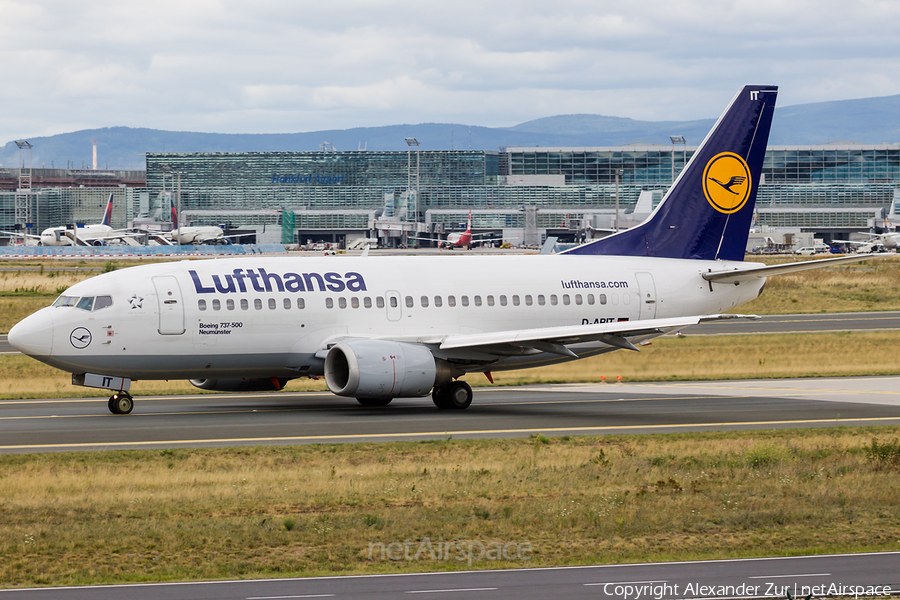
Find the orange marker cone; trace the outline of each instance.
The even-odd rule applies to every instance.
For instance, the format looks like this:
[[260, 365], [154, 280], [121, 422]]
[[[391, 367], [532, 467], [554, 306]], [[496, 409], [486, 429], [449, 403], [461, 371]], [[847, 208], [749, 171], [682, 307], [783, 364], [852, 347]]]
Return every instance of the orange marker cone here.
[[619, 376], [617, 376], [617, 383], [620, 384], [622, 383], [622, 378], [619, 374]]
[[605, 379], [605, 375], [601, 375], [601, 383], [606, 383]]

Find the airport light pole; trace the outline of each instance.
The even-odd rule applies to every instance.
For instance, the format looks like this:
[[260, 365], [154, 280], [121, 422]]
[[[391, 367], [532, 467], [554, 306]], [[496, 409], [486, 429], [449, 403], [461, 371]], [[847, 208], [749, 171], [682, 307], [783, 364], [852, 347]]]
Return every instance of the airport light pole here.
[[415, 199], [413, 209], [413, 214], [416, 232], [417, 235], [418, 231], [418, 203], [419, 181], [419, 143], [415, 137], [406, 137], [405, 140], [408, 146], [408, 174], [407, 197], [407, 204], [409, 199], [409, 193], [411, 182], [412, 169], [411, 168], [411, 149], [414, 145], [416, 148], [416, 178]]
[[624, 175], [624, 169], [616, 169], [615, 188], [615, 200], [616, 204], [615, 209], [616, 210], [615, 217], [615, 232], [618, 233], [619, 229], [619, 184], [620, 176]]
[[683, 163], [686, 158], [686, 141], [685, 136], [669, 136], [673, 147], [672, 154], [672, 184], [675, 180], [675, 144], [683, 144]]
[[[182, 220], [180, 195], [181, 195], [180, 175], [184, 174], [180, 171], [174, 171], [169, 164], [160, 164], [164, 174], [167, 174], [171, 177], [175, 177], [177, 182], [176, 187], [176, 205], [175, 228], [175, 239], [178, 245], [181, 245], [180, 236], [180, 228]], [[165, 191], [165, 182], [164, 180], [163, 185]]]

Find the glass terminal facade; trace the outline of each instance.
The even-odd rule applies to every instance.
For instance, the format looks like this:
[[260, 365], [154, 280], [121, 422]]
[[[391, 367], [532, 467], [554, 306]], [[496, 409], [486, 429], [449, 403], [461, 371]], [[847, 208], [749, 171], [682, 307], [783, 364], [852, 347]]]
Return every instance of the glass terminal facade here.
[[[277, 224], [283, 211], [295, 212], [294, 226], [299, 230], [372, 229], [371, 220], [383, 214], [388, 217], [405, 212], [411, 220], [416, 209], [419, 221], [457, 228], [472, 208], [474, 228], [522, 228], [525, 206], [538, 208], [538, 229], [556, 228], [562, 221], [556, 214], [562, 209], [570, 219], [582, 219], [595, 210], [613, 210], [616, 198], [616, 174], [619, 170], [618, 198], [621, 208], [633, 206], [642, 191], [657, 191], [654, 199], [659, 200], [697, 148], [639, 145], [603, 148], [509, 148], [500, 152], [470, 151], [376, 152], [156, 153], [147, 154], [147, 186], [151, 197], [165, 190], [174, 191], [180, 177], [182, 211], [194, 224], [232, 223], [245, 226]], [[890, 206], [900, 185], [900, 144], [870, 146], [850, 145], [771, 147], [767, 152], [757, 204], [760, 224], [802, 228], [866, 229], [879, 208]], [[418, 203], [407, 201], [404, 192], [415, 187], [419, 187]], [[513, 183], [522, 176], [524, 184]]]
[[[458, 230], [472, 209], [474, 229], [512, 230], [532, 227], [557, 236], [581, 220], [599, 228], [597, 216], [614, 214], [617, 193], [620, 208], [626, 211], [634, 206], [642, 192], [651, 192], [655, 206], [695, 151], [694, 147], [635, 145], [597, 148], [509, 148], [498, 151], [342, 152], [148, 153], [146, 160], [146, 187], [46, 187], [29, 191], [26, 198], [13, 190], [0, 191], [0, 231], [13, 228], [26, 203], [36, 229], [75, 222], [98, 223], [110, 191], [114, 193], [113, 227], [124, 227], [139, 215], [157, 215], [165, 221], [179, 189], [184, 223], [224, 225], [276, 232], [277, 241], [296, 239], [296, 234], [361, 232], [373, 236], [383, 220], [413, 221], [428, 231]], [[838, 144], [821, 146], [774, 146], [767, 151], [757, 203], [759, 224], [816, 231], [863, 231], [873, 226], [873, 218], [900, 198], [900, 144], [868, 145]]]

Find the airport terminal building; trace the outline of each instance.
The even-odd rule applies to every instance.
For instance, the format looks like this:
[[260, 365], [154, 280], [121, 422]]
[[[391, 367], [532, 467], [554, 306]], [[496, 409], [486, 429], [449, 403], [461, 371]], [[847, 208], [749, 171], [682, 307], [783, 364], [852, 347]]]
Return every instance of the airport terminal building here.
[[[588, 148], [508, 148], [497, 151], [458, 150], [405, 152], [347, 151], [232, 153], [147, 153], [145, 184], [136, 186], [134, 176], [107, 187], [63, 186], [33, 187], [24, 199], [22, 192], [0, 190], [0, 229], [8, 229], [23, 217], [23, 204], [29, 204], [36, 229], [71, 222], [96, 222], [111, 190], [115, 196], [114, 226], [124, 226], [140, 216], [168, 220], [169, 204], [180, 205], [183, 223], [255, 230], [259, 243], [306, 244], [310, 242], [328, 242], [350, 246], [356, 241], [378, 239], [379, 245], [413, 244], [463, 228], [471, 209], [473, 229], [491, 232], [514, 245], [538, 245], [549, 235], [571, 242], [599, 235], [615, 226], [617, 201], [623, 223], [642, 195], [656, 205], [696, 149], [675, 144]], [[826, 240], [882, 226], [884, 213], [900, 198], [900, 144], [868, 145], [838, 144], [818, 146], [777, 146], [768, 148], [757, 203], [759, 228], [811, 233]]]

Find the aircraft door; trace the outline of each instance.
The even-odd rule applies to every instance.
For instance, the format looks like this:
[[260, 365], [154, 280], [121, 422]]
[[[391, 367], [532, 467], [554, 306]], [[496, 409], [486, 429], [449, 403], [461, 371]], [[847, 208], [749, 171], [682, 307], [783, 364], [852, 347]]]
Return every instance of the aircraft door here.
[[656, 317], [656, 311], [657, 301], [655, 285], [651, 272], [637, 272], [636, 275], [639, 289], [640, 305], [640, 320], [653, 319]]
[[386, 313], [389, 321], [398, 321], [402, 318], [401, 296], [399, 292], [395, 291], [387, 291], [385, 295]]
[[172, 276], [160, 276], [151, 278], [157, 294], [159, 309], [159, 333], [163, 335], [182, 335], [185, 331], [185, 313], [181, 291], [176, 278]]

